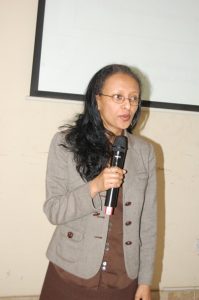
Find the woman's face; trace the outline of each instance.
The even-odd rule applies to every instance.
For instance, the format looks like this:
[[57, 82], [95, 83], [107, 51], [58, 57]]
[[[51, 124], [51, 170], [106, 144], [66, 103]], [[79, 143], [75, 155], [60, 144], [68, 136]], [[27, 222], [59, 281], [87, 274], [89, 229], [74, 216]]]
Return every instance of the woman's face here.
[[101, 93], [105, 95], [97, 95], [96, 97], [98, 109], [102, 119], [104, 127], [116, 135], [121, 135], [124, 129], [129, 127], [136, 112], [138, 107], [137, 105], [131, 105], [129, 100], [127, 99], [121, 104], [115, 103], [111, 97], [105, 96], [106, 95], [112, 96], [112, 95], [116, 94], [126, 97], [124, 98], [131, 98], [135, 96], [139, 98], [140, 91], [138, 83], [136, 80], [127, 74], [121, 73], [117, 73], [107, 78], [103, 85]]

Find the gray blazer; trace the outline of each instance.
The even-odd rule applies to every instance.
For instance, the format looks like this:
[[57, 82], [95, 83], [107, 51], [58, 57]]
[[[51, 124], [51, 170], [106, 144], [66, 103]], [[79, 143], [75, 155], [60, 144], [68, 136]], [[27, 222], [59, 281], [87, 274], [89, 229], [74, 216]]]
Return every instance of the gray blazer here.
[[[44, 211], [51, 223], [57, 225], [47, 251], [47, 255], [48, 259], [68, 272], [80, 277], [87, 279], [95, 275], [101, 267], [107, 235], [109, 219], [110, 217], [104, 214], [104, 200], [106, 192], [99, 193], [93, 200], [89, 192], [89, 184], [83, 181], [77, 171], [73, 158], [73, 154], [60, 145], [65, 143], [64, 133], [56, 133], [51, 143], [48, 158], [46, 181], [46, 201], [44, 204]], [[156, 180], [155, 159], [152, 145], [147, 142], [142, 138], [126, 133], [128, 140], [128, 149], [124, 167], [127, 171], [123, 187], [123, 244], [125, 265], [128, 276], [133, 279], [138, 278], [139, 284], [151, 284], [155, 252], [156, 234]]]

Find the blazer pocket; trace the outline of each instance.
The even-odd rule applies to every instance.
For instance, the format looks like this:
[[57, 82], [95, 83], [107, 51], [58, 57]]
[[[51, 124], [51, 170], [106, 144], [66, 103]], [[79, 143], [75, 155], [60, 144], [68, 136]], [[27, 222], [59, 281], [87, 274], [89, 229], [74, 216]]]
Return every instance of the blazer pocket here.
[[63, 259], [69, 262], [75, 262], [79, 260], [82, 250], [82, 246], [83, 234], [75, 229], [71, 227], [67, 226], [62, 226], [60, 229], [60, 239], [57, 245], [57, 254]]

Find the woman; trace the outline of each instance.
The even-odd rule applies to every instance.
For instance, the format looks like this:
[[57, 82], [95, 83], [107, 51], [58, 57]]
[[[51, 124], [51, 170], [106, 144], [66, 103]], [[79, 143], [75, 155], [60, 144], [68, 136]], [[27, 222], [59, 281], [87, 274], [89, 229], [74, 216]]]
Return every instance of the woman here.
[[[76, 300], [101, 299], [150, 300], [150, 285], [152, 280], [156, 235], [156, 188], [155, 161], [153, 147], [143, 139], [130, 134], [137, 123], [141, 109], [141, 85], [137, 75], [133, 73], [129, 67], [122, 65], [108, 65], [97, 72], [90, 81], [85, 96], [83, 113], [79, 114], [74, 125], [69, 126], [54, 136], [50, 146], [46, 178], [47, 198], [44, 206], [44, 210], [50, 222], [57, 225], [46, 255], [50, 261], [40, 298], [40, 300], [61, 300], [65, 299]], [[128, 147], [124, 169], [110, 166], [112, 145], [116, 136], [125, 135], [128, 139]], [[106, 191], [111, 188], [120, 188], [117, 206], [113, 215], [109, 216], [105, 214], [104, 202]]]

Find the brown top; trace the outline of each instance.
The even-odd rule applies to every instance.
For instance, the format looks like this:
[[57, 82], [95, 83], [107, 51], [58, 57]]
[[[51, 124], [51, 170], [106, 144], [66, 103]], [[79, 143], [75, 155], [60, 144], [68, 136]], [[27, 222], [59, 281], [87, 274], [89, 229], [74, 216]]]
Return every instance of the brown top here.
[[65, 281], [59, 274], [56, 270], [54, 265], [50, 261], [47, 271], [46, 275], [40, 296], [39, 300], [77, 300], [81, 299], [82, 300], [108, 300], [112, 299], [117, 300], [125, 299], [126, 300], [130, 300], [134, 299], [138, 285], [137, 278], [127, 287], [123, 289], [111, 288], [106, 287], [106, 288], [100, 286], [96, 288], [88, 288], [84, 286], [80, 286], [73, 283], [69, 281]]
[[[117, 209], [115, 209], [114, 214], [110, 216], [108, 233], [105, 248], [103, 259], [100, 270], [98, 272], [95, 276], [89, 279], [84, 279], [71, 274], [65, 271], [59, 267], [55, 266], [56, 270], [59, 275], [65, 282], [69, 283], [73, 283], [83, 287], [92, 288], [105, 287], [122, 289], [130, 285], [133, 281], [128, 277], [125, 269], [123, 249], [123, 212], [122, 193], [120, 188], [118, 199]], [[96, 212], [95, 217], [101, 217]]]

